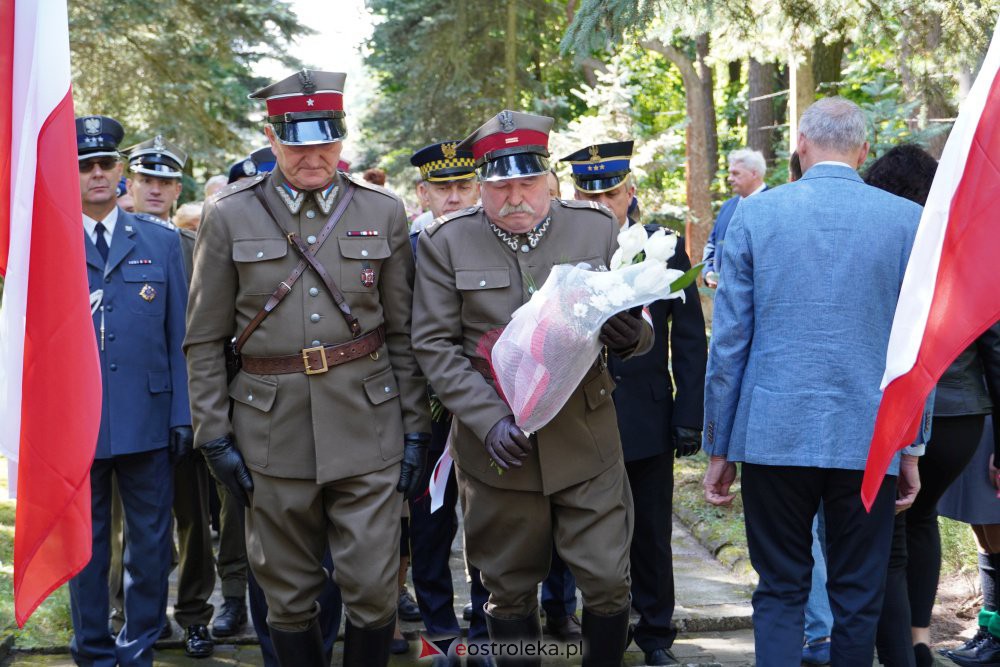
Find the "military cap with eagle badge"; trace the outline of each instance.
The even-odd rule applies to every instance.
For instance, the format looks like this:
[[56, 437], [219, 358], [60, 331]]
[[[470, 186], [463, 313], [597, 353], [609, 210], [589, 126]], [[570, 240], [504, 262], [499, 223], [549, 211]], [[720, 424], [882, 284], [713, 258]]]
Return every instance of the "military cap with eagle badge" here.
[[283, 145], [314, 145], [341, 141], [347, 134], [343, 101], [343, 91], [346, 78], [346, 73], [304, 70], [249, 94], [249, 99], [264, 99], [266, 105], [267, 121], [272, 127], [277, 138]]
[[165, 179], [180, 179], [183, 175], [183, 168], [187, 159], [187, 154], [176, 145], [166, 139], [160, 134], [155, 137], [135, 145], [128, 149], [130, 171]]
[[480, 180], [493, 181], [532, 176], [547, 173], [549, 166], [548, 141], [554, 118], [504, 109], [463, 140], [457, 149], [471, 151]]
[[422, 180], [430, 182], [441, 182], [470, 179], [475, 176], [473, 152], [466, 150], [459, 150], [459, 141], [450, 141], [428, 145], [415, 152], [410, 159], [411, 164], [419, 169]]
[[83, 160], [101, 157], [116, 157], [120, 155], [118, 147], [125, 134], [122, 125], [116, 120], [107, 116], [91, 115], [75, 118], [75, 125], [78, 147], [78, 159]]
[[572, 176], [576, 189], [584, 192], [597, 194], [613, 190], [625, 182], [630, 171], [630, 163], [633, 153], [634, 141], [625, 141], [592, 145], [568, 155], [559, 161], [571, 164]]

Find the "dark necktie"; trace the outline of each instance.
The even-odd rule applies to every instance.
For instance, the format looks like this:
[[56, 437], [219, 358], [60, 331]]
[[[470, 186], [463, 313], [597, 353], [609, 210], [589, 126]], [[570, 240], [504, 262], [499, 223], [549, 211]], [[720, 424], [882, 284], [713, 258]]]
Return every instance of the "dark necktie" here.
[[109, 247], [105, 237], [105, 233], [106, 229], [102, 222], [98, 222], [95, 226], [96, 237], [97, 236], [95, 245], [104, 262], [107, 263], [109, 251]]

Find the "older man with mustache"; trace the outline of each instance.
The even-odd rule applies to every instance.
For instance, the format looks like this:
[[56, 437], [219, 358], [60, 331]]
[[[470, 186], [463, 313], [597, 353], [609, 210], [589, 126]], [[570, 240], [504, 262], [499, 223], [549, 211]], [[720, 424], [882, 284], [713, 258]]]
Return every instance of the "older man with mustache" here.
[[[583, 596], [584, 665], [619, 665], [625, 648], [629, 613], [629, 546], [632, 529], [632, 501], [626, 479], [606, 357], [600, 354], [564, 407], [549, 424], [530, 436], [516, 426], [509, 406], [497, 392], [481, 343], [509, 322], [512, 314], [545, 282], [554, 264], [587, 262], [594, 267], [607, 266], [616, 247], [617, 224], [611, 212], [599, 204], [551, 199], [547, 184], [549, 118], [504, 110], [468, 137], [459, 148], [472, 150], [481, 186], [482, 204], [438, 219], [420, 234], [414, 307], [413, 342], [415, 355], [441, 400], [454, 415], [451, 438], [465, 520], [467, 559], [479, 569], [490, 595], [485, 614], [494, 645], [503, 647], [498, 665], [540, 665], [540, 659], [517, 651], [522, 641], [535, 642], [541, 634], [537, 605], [537, 587], [548, 571], [554, 545], [574, 573]], [[602, 342], [621, 357], [645, 353], [652, 344], [652, 328], [641, 318], [620, 312], [602, 328]]]

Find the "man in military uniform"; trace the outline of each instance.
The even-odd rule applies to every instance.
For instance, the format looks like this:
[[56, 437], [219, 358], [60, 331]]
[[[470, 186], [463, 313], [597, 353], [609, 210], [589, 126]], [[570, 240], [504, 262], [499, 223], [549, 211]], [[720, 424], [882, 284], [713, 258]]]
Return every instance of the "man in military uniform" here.
[[[267, 598], [272, 639], [281, 666], [328, 665], [317, 621], [317, 599], [326, 582], [321, 560], [328, 544], [347, 612], [344, 665], [387, 665], [395, 617], [402, 495], [415, 495], [425, 462], [430, 424], [425, 382], [413, 358], [409, 332], [414, 267], [402, 201], [389, 192], [335, 171], [346, 130], [343, 108], [344, 73], [303, 71], [251, 94], [267, 103], [267, 135], [277, 161], [275, 171], [231, 186], [207, 203], [196, 247], [186, 342], [197, 443], [217, 478], [247, 503], [247, 545], [251, 568]], [[227, 386], [224, 348], [234, 336], [243, 367]]]
[[[177, 560], [178, 574], [177, 599], [174, 608], [174, 618], [185, 633], [185, 651], [188, 656], [198, 658], [211, 656], [215, 646], [207, 627], [215, 608], [208, 601], [214, 589], [215, 575], [208, 511], [209, 476], [203, 457], [193, 455], [190, 447], [174, 459], [174, 491], [173, 510], [178, 536]], [[133, 175], [129, 182], [129, 192], [133, 197], [136, 217], [145, 222], [159, 225], [179, 235], [186, 278], [190, 281], [195, 233], [187, 229], [176, 228], [167, 219], [182, 190], [181, 180], [187, 157], [185, 152], [173, 143], [158, 135], [128, 149], [129, 168]], [[113, 549], [110, 583], [113, 610], [122, 610], [123, 575], [120, 549]], [[121, 536], [121, 516], [113, 510], [112, 525], [115, 536]], [[113, 614], [112, 624], [121, 623], [120, 614]], [[164, 629], [163, 636], [169, 636], [169, 624]]]
[[[583, 631], [589, 648], [584, 664], [618, 664], [623, 657], [629, 613], [628, 545], [632, 534], [632, 502], [627, 486], [611, 392], [614, 385], [601, 356], [553, 420], [529, 438], [516, 425], [510, 409], [495, 390], [487, 360], [477, 353], [484, 335], [509, 323], [512, 312], [528, 300], [556, 263], [588, 263], [594, 267], [607, 266], [616, 247], [618, 226], [604, 206], [550, 199], [547, 184], [549, 118], [504, 110], [464, 140], [460, 148], [472, 150], [482, 188], [482, 205], [439, 219], [425, 229], [418, 242], [418, 271], [414, 303], [414, 351], [443, 405], [454, 414], [451, 439], [463, 502], [468, 560], [480, 569], [490, 596], [486, 611], [491, 638], [502, 641], [540, 637], [536, 589], [548, 571], [553, 544], [576, 575], [584, 600]], [[618, 313], [605, 324], [600, 337], [610, 350], [626, 357], [647, 351], [652, 342], [652, 327], [629, 313]], [[527, 658], [515, 664], [541, 664]]]
[[[168, 573], [170, 568], [170, 513], [173, 485], [161, 483], [171, 475], [170, 460], [191, 447], [192, 435], [184, 360], [181, 352], [187, 292], [177, 233], [117, 209], [115, 187], [122, 170], [117, 147], [124, 133], [118, 121], [100, 115], [77, 118], [77, 128], [84, 234], [92, 307], [101, 363], [103, 387], [102, 417], [95, 458], [91, 471], [93, 549], [91, 562], [69, 583], [74, 634], [71, 649], [77, 664], [152, 665], [152, 648], [164, 623]], [[115, 639], [108, 631], [108, 580], [112, 473], [117, 478], [129, 540], [125, 548], [124, 563], [127, 574], [124, 593], [125, 623]]]
[[[423, 494], [410, 501], [410, 529], [413, 584], [425, 629], [431, 638], [452, 638], [460, 636], [460, 628], [454, 610], [453, 580], [450, 568], [451, 546], [457, 532], [456, 508], [458, 501], [457, 485], [454, 476], [449, 471], [444, 494], [444, 506], [432, 513], [430, 494]], [[475, 175], [472, 151], [458, 150], [459, 141], [448, 141], [429, 145], [415, 152], [409, 160], [418, 169], [421, 177], [416, 190], [421, 203], [436, 218], [476, 205], [480, 195], [480, 187]], [[468, 633], [469, 642], [477, 642], [488, 639], [483, 607], [489, 597], [477, 569], [470, 567], [471, 591], [473, 610]], [[452, 416], [442, 408], [434, 417], [429, 454], [429, 462], [438, 461], [444, 452]], [[427, 488], [433, 466], [428, 467], [420, 488]], [[411, 241], [415, 249], [420, 230], [411, 233]], [[470, 657], [471, 665], [490, 664]]]
[[[677, 665], [670, 649], [677, 632], [671, 625], [675, 602], [671, 544], [673, 457], [691, 456], [700, 450], [707, 349], [704, 318], [695, 284], [685, 289], [685, 299], [658, 300], [649, 306], [655, 335], [652, 351], [640, 360], [625, 360], [611, 354], [608, 361], [616, 386], [613, 396], [617, 411], [627, 475], [635, 507], [635, 526], [631, 546], [632, 605], [640, 617], [634, 633], [635, 642], [644, 652], [646, 665]], [[571, 165], [577, 199], [606, 204], [621, 225], [641, 224], [627, 215], [637, 190], [630, 169], [633, 141], [590, 145], [562, 159]], [[692, 268], [682, 238], [677, 239], [675, 254], [668, 263], [669, 268], [686, 271]], [[661, 227], [652, 223], [645, 227], [650, 234]]]

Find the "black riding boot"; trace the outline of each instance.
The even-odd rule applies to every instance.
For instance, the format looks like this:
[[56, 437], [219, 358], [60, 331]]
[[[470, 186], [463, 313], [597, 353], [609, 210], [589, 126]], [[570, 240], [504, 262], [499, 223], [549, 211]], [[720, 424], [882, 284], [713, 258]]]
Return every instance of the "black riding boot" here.
[[[514, 643], [518, 640], [535, 641], [541, 639], [541, 626], [537, 608], [531, 614], [525, 617], [510, 619], [497, 618], [487, 613], [486, 620], [490, 638], [498, 643]], [[497, 656], [495, 664], [499, 667], [541, 667], [541, 659], [537, 657], [515, 657]]]
[[630, 609], [627, 607], [621, 611], [609, 616], [597, 614], [584, 608], [582, 618], [582, 633], [585, 646], [584, 651], [583, 667], [621, 667], [627, 643]]
[[306, 629], [301, 631], [285, 631], [269, 626], [270, 634], [276, 656], [281, 667], [330, 667], [330, 657], [324, 650], [323, 638], [318, 622], [314, 619]]
[[345, 625], [345, 638], [343, 667], [386, 667], [389, 661], [390, 653], [390, 644], [395, 630], [395, 617], [393, 616], [386, 624], [380, 627], [363, 629], [354, 627], [348, 619]]

